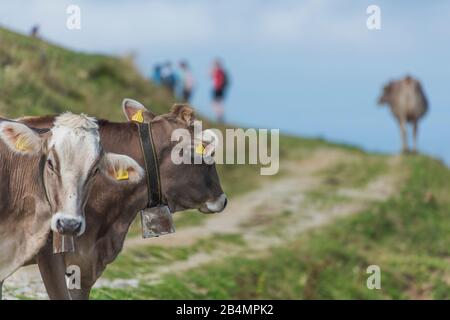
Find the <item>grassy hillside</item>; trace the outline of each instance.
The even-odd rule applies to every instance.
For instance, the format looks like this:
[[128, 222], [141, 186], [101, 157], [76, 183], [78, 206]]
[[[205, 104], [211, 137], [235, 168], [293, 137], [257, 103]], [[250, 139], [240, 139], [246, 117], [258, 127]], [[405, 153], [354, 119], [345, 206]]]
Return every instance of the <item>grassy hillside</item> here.
[[[98, 288], [94, 289], [93, 298], [103, 299], [246, 298], [315, 299], [450, 298], [450, 170], [441, 163], [426, 156], [406, 156], [398, 157], [367, 153], [352, 147], [332, 144], [322, 140], [283, 136], [280, 143], [280, 173], [273, 177], [261, 177], [257, 166], [220, 166], [219, 171], [225, 192], [231, 197], [228, 211], [219, 215], [202, 215], [196, 212], [176, 214], [177, 232], [172, 239], [162, 238], [139, 242], [139, 224], [133, 225], [124, 252], [106, 271]], [[167, 112], [174, 100], [171, 96], [142, 77], [131, 62], [125, 59], [74, 52], [0, 28], [0, 113], [9, 117], [45, 114], [70, 110], [115, 120], [123, 119], [120, 103], [125, 96], [137, 99], [157, 113]], [[366, 267], [373, 264], [380, 265], [382, 290], [369, 290], [366, 286]]]
[[157, 88], [143, 78], [138, 72], [130, 60], [98, 55], [93, 55], [75, 52], [35, 39], [0, 28], [0, 113], [8, 117], [16, 117], [24, 115], [37, 115], [62, 112], [68, 110], [75, 112], [86, 112], [92, 115], [117, 120], [124, 119], [119, 105], [124, 97], [132, 97], [151, 107], [155, 113], [163, 113], [168, 109], [172, 100], [166, 92]]

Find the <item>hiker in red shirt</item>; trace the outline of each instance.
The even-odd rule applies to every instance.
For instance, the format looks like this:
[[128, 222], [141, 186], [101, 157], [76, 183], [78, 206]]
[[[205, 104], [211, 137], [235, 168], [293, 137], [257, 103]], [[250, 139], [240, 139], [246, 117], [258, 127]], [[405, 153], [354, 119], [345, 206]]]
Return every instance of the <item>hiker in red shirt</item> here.
[[217, 120], [218, 122], [223, 123], [224, 121], [224, 107], [223, 102], [228, 84], [228, 77], [224, 69], [220, 60], [216, 59], [213, 63], [213, 68], [212, 66], [211, 74], [213, 85], [213, 101], [212, 105], [214, 110], [216, 114]]

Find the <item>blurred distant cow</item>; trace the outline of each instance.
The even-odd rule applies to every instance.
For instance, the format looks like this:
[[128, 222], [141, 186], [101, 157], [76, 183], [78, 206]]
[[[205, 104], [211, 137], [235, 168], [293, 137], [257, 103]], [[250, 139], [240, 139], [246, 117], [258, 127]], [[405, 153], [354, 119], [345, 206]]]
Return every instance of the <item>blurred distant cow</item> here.
[[409, 152], [407, 137], [406, 123], [412, 123], [414, 140], [413, 152], [416, 152], [417, 148], [417, 143], [418, 121], [427, 111], [428, 107], [428, 103], [420, 82], [408, 75], [403, 79], [391, 81], [386, 85], [384, 86], [382, 95], [378, 102], [379, 105], [386, 104], [390, 105], [392, 112], [397, 119], [400, 125], [402, 140], [402, 152]]

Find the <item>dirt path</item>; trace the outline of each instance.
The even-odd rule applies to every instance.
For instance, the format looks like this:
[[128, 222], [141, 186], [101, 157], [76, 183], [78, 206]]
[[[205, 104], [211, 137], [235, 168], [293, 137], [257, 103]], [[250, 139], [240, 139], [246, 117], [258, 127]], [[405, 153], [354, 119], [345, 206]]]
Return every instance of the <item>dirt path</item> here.
[[[342, 161], [352, 161], [355, 156], [341, 150], [329, 148], [317, 151], [309, 157], [296, 163], [292, 162], [280, 164], [286, 172], [284, 176], [264, 185], [260, 188], [243, 196], [232, 199], [225, 212], [209, 217], [203, 224], [179, 230], [174, 234], [158, 238], [151, 241], [138, 238], [127, 239], [124, 250], [134, 249], [144, 246], [159, 246], [168, 247], [191, 246], [201, 239], [210, 238], [218, 234], [241, 234], [245, 243], [244, 245], [224, 245], [211, 252], [197, 252], [185, 260], [180, 260], [156, 269], [151, 274], [147, 274], [134, 279], [101, 279], [97, 282], [96, 287], [134, 287], [139, 285], [139, 281], [144, 280], [148, 283], [158, 281], [163, 274], [182, 272], [201, 265], [244, 253], [246, 257], [265, 255], [270, 247], [277, 246], [296, 237], [307, 230], [325, 225], [340, 217], [359, 212], [373, 202], [385, 200], [397, 190], [398, 176], [386, 175], [379, 176], [362, 188], [355, 189], [347, 188], [339, 188], [336, 192], [347, 200], [323, 207], [306, 201], [307, 193], [321, 186], [323, 179], [317, 173]], [[42, 298], [46, 297], [36, 266], [30, 266], [21, 270], [5, 281], [4, 294], [6, 298], [13, 298], [18, 294], [30, 297]], [[271, 220], [275, 213], [278, 221], [284, 221], [280, 226], [283, 235], [268, 235], [266, 229], [272, 225]], [[390, 167], [396, 166], [399, 160], [393, 157], [389, 162]], [[277, 217], [284, 212], [293, 212], [286, 219]]]
[[[261, 202], [245, 202], [245, 206], [239, 207], [242, 199], [235, 202], [240, 210], [236, 211], [230, 211], [236, 218], [233, 223], [229, 222], [226, 228], [220, 228], [220, 225], [215, 225], [216, 221], [220, 223], [222, 219], [211, 220], [207, 230], [215, 230], [215, 232], [206, 232], [210, 235], [228, 233], [242, 234], [245, 241], [245, 245], [224, 247], [210, 253], [200, 252], [192, 255], [187, 259], [174, 262], [156, 269], [139, 280], [154, 283], [159, 281], [163, 275], [183, 272], [201, 265], [218, 261], [230, 256], [260, 257], [270, 253], [270, 248], [280, 245], [294, 239], [303, 232], [332, 223], [335, 219], [360, 212], [374, 202], [385, 200], [394, 194], [400, 181], [391, 175], [382, 175], [367, 184], [364, 188], [339, 190], [338, 193], [343, 193], [349, 199], [344, 202], [335, 204], [325, 208], [318, 208], [317, 206], [304, 203], [304, 192], [319, 184], [318, 178], [311, 176], [307, 177], [308, 186], [292, 185], [291, 178], [279, 182], [281, 187], [270, 194], [270, 197], [263, 196], [259, 198]], [[273, 207], [280, 212], [288, 210], [302, 213], [296, 214], [285, 221], [284, 225], [280, 227], [282, 234], [270, 235], [265, 230], [266, 225], [259, 226], [251, 228], [247, 226], [254, 218], [258, 219], [256, 212], [269, 212], [273, 213]], [[186, 245], [187, 238], [191, 246], [195, 241], [206, 236], [204, 232], [199, 234], [186, 229], [184, 242], [178, 242], [171, 240], [164, 240], [163, 244], [173, 246]], [[98, 287], [115, 287], [113, 283], [105, 279], [98, 283]], [[259, 209], [261, 205], [265, 206], [263, 210]], [[141, 244], [133, 241], [132, 245]], [[254, 195], [249, 195], [249, 196], [252, 200]], [[247, 200], [247, 196], [242, 198]]]
[[[231, 201], [224, 212], [208, 218], [204, 224], [197, 226], [185, 228], [172, 234], [149, 241], [139, 237], [128, 239], [125, 244], [125, 249], [142, 245], [145, 246], [151, 245], [162, 246], [187, 246], [191, 245], [200, 239], [209, 237], [214, 234], [233, 233], [241, 231], [240, 225], [258, 213], [263, 205], [267, 209], [276, 209], [280, 208], [289, 209], [297, 209], [298, 205], [301, 201], [305, 192], [316, 187], [321, 180], [314, 174], [344, 159], [346, 154], [338, 150], [327, 150], [316, 151], [311, 157], [297, 163], [290, 162], [281, 165], [287, 172], [285, 177], [275, 181], [266, 184], [260, 188], [245, 195]], [[286, 195], [289, 195], [289, 201], [286, 203]]]

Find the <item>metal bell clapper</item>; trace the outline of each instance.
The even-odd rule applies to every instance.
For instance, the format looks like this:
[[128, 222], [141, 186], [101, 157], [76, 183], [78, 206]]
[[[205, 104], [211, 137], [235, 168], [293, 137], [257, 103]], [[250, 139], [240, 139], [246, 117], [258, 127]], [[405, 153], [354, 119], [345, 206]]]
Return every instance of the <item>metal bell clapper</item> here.
[[172, 214], [167, 206], [157, 206], [159, 207], [147, 208], [140, 211], [141, 216], [142, 232], [142, 237], [145, 238], [158, 237], [162, 235], [170, 234], [175, 232], [175, 229], [172, 217]]

